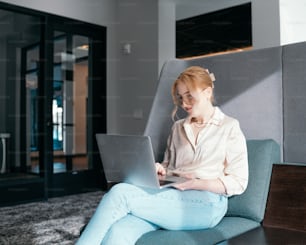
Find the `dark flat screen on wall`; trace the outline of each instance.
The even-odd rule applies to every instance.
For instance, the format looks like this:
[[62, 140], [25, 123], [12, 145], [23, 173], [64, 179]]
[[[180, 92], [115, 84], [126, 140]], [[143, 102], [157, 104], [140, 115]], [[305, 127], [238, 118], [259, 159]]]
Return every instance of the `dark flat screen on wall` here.
[[235, 50], [252, 46], [252, 36], [251, 3], [240, 5], [233, 7], [181, 20], [176, 22], [176, 58], [184, 58], [209, 54], [219, 52]]

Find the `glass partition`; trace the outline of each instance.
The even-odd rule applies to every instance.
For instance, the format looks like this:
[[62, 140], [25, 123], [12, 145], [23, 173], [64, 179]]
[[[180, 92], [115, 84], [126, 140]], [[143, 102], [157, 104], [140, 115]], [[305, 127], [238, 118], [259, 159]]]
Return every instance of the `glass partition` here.
[[69, 33], [54, 31], [54, 52], [53, 57], [54, 62], [53, 69], [53, 97], [52, 104], [53, 126], [53, 153], [54, 173], [79, 170], [88, 169], [87, 145], [87, 122], [88, 80], [87, 82], [88, 74], [89, 45], [89, 38], [81, 35], [74, 35]]
[[34, 15], [34, 11], [28, 12], [23, 9], [16, 11], [12, 8], [1, 9], [0, 3], [0, 111], [1, 115], [0, 126], [0, 195], [6, 197], [0, 200], [0, 206], [5, 204], [45, 198], [100, 189], [106, 186], [95, 138], [96, 133], [106, 132], [106, 28], [82, 22], [41, 13]]
[[32, 163], [30, 152], [34, 150], [36, 153], [33, 161], [37, 162], [39, 157], [38, 125], [39, 121], [38, 111], [39, 81], [38, 77], [39, 71], [39, 46], [37, 45], [41, 40], [41, 18], [6, 10], [0, 9], [1, 28], [0, 37], [0, 110], [1, 115], [0, 126], [0, 133], [5, 136], [5, 152], [1, 153], [6, 155], [5, 161], [1, 162], [2, 170], [0, 176], [0, 181], [22, 176], [31, 177], [40, 177], [31, 173]]

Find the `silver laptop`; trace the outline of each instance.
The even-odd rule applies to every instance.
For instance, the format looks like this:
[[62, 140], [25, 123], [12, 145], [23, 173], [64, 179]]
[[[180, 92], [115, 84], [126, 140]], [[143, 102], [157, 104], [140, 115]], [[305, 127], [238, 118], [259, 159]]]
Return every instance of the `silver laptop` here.
[[186, 181], [185, 178], [174, 176], [160, 176], [156, 173], [155, 162], [151, 141], [149, 136], [131, 135], [120, 135], [100, 134], [96, 134], [97, 141], [105, 175], [107, 182], [114, 183], [123, 182], [145, 187], [156, 188], [161, 188], [168, 187], [176, 183]]

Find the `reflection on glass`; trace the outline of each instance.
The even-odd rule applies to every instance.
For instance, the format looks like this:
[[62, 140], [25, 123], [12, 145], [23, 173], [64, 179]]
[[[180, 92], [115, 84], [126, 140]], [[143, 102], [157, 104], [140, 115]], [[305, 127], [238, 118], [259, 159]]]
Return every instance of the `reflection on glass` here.
[[26, 57], [26, 63], [25, 65], [26, 69], [25, 73], [26, 93], [26, 129], [27, 134], [26, 141], [26, 157], [27, 165], [30, 170], [35, 173], [39, 173], [39, 131], [38, 127], [39, 123], [38, 113], [39, 109], [39, 104], [38, 97], [39, 99], [38, 86], [38, 76], [39, 68], [38, 64], [39, 60], [39, 45], [34, 45], [29, 48], [27, 48], [25, 53]]
[[39, 176], [30, 174], [33, 165], [37, 166], [39, 159], [38, 149], [39, 145], [38, 138], [38, 130], [39, 120], [38, 116], [39, 80], [39, 45], [41, 37], [41, 19], [37, 17], [11, 11], [0, 9], [1, 22], [0, 45], [0, 63], [0, 110], [1, 114], [0, 127], [0, 134], [4, 136], [10, 135], [6, 139], [6, 165], [0, 175], [0, 180], [5, 180], [8, 178], [17, 178], [21, 177], [34, 178]]
[[59, 150], [63, 149], [63, 108], [60, 101], [56, 99], [53, 99], [52, 111], [53, 121], [53, 149], [55, 150]]
[[87, 97], [88, 57], [88, 49], [89, 41], [87, 37], [83, 36], [67, 34], [65, 32], [55, 32], [54, 41], [53, 92], [53, 100], [52, 104], [53, 118], [53, 146], [54, 172], [57, 173], [61, 172], [88, 169], [87, 142]]

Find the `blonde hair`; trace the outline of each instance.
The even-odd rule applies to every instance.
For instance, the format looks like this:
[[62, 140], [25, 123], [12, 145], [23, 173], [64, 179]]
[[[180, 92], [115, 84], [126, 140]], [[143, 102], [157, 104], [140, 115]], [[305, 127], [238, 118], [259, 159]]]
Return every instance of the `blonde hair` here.
[[[172, 115], [172, 119], [174, 120], [176, 116], [176, 113], [178, 109], [178, 106], [180, 106], [180, 101], [178, 100], [177, 93], [177, 86], [179, 83], [183, 83], [188, 89], [190, 92], [194, 92], [198, 89], [203, 90], [209, 87], [213, 88], [214, 90], [214, 79], [215, 81], [214, 75], [204, 68], [199, 66], [191, 66], [184, 70], [178, 77], [173, 84], [171, 92], [173, 100], [175, 107], [173, 110]], [[211, 99], [211, 103], [214, 104], [214, 96], [212, 93]]]

